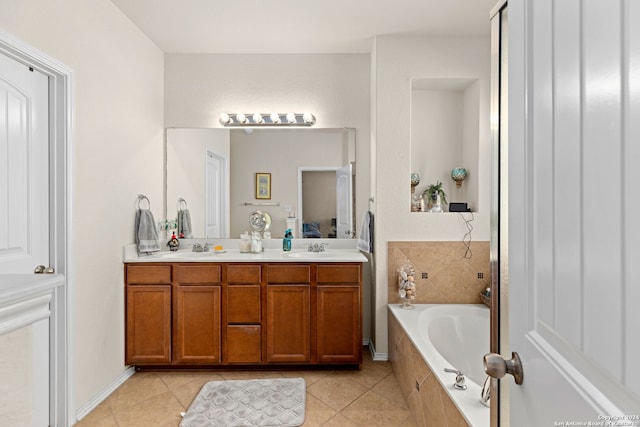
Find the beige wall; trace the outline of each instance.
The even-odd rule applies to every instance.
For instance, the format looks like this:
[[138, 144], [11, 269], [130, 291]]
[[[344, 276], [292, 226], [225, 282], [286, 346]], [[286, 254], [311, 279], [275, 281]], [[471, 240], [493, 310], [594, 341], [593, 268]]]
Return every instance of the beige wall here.
[[380, 36], [376, 38], [372, 54], [372, 140], [375, 146], [375, 156], [372, 167], [375, 175], [376, 250], [375, 275], [377, 282], [374, 297], [373, 319], [375, 334], [374, 343], [377, 352], [384, 354], [388, 353], [387, 328], [388, 277], [387, 250], [387, 241], [461, 241], [467, 230], [464, 220], [457, 214], [437, 214], [411, 213], [407, 206], [410, 199], [410, 154], [411, 80], [417, 78], [463, 78], [478, 79], [480, 105], [478, 114], [480, 118], [478, 145], [478, 203], [473, 224], [472, 241], [489, 241], [490, 167], [489, 94], [490, 72], [490, 47], [489, 38], [462, 37], [442, 38]]
[[124, 335], [122, 245], [133, 242], [134, 207], [137, 193], [147, 194], [156, 218], [161, 214], [162, 196], [163, 82], [163, 53], [108, 0], [67, 0], [63, 2], [40, 0], [0, 0], [0, 30], [10, 33], [74, 70], [75, 88], [75, 144], [73, 148], [73, 194], [75, 203], [71, 213], [73, 226], [72, 283], [74, 325], [72, 357], [75, 381], [75, 407], [80, 408], [101, 392], [124, 371]]

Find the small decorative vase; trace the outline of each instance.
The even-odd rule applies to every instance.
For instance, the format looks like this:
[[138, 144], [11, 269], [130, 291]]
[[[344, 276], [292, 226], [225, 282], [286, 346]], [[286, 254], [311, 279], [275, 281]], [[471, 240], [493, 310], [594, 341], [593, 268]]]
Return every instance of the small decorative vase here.
[[399, 295], [402, 301], [402, 308], [409, 310], [411, 310], [415, 308], [412, 303], [416, 296], [415, 269], [413, 265], [407, 260], [403, 266], [398, 269], [398, 283]]
[[419, 203], [417, 198], [415, 195], [415, 190], [417, 186], [420, 182], [420, 177], [418, 173], [414, 171], [411, 175], [411, 212], [415, 212], [419, 211]]
[[412, 172], [411, 175], [411, 185], [414, 189], [420, 182], [420, 175], [416, 172]]
[[431, 196], [433, 200], [435, 195], [435, 200], [432, 201], [432, 206], [430, 210], [430, 212], [437, 213], [442, 213], [443, 211], [441, 207], [441, 204], [440, 195], [435, 193]]
[[459, 188], [461, 187], [463, 181], [466, 179], [467, 175], [467, 171], [465, 168], [461, 167], [456, 167], [458, 168], [454, 168], [451, 172], [451, 177], [456, 183], [456, 187]]

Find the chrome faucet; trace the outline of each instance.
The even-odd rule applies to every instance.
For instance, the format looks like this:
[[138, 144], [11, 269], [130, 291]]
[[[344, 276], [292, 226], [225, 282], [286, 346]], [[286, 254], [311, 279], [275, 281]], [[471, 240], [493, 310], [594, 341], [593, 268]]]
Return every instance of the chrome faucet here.
[[192, 247], [192, 252], [207, 252], [211, 250], [211, 249], [207, 242], [205, 242], [204, 245], [203, 245], [199, 243], [194, 243]]
[[315, 243], [311, 244], [311, 242], [308, 246], [308, 252], [325, 252], [325, 247], [328, 245], [325, 243]]
[[455, 373], [456, 377], [454, 387], [459, 390], [465, 390], [468, 388], [466, 387], [464, 374], [460, 371], [455, 369], [444, 368], [444, 371], [450, 373]]

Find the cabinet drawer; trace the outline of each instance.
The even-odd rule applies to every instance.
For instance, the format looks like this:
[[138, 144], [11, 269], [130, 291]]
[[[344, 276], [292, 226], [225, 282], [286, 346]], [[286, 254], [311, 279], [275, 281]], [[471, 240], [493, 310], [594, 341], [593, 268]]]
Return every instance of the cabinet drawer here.
[[158, 284], [171, 283], [171, 266], [167, 265], [163, 266], [149, 266], [127, 265], [126, 270], [126, 279], [128, 284]]
[[310, 265], [293, 265], [290, 264], [286, 265], [267, 265], [267, 283], [288, 283], [292, 284], [299, 283], [310, 283]]
[[205, 284], [214, 283], [221, 283], [221, 266], [217, 265], [190, 265], [188, 266], [178, 266], [174, 267], [174, 275], [177, 282], [182, 284], [191, 283], [201, 283]]
[[261, 265], [227, 265], [227, 283], [261, 283]]
[[260, 299], [261, 290], [260, 285], [229, 285], [227, 288], [227, 323], [243, 324], [260, 323], [261, 319], [261, 308]]
[[231, 325], [227, 327], [226, 350], [226, 363], [261, 363], [261, 327], [256, 325], [252, 326], [238, 325]]
[[361, 267], [360, 265], [317, 265], [317, 283], [360, 283]]

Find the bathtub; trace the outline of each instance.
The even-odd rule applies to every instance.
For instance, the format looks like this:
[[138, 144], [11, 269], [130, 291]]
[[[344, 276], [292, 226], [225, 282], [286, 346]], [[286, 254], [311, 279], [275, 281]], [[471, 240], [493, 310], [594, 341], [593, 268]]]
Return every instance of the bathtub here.
[[[399, 304], [389, 304], [389, 309], [413, 344], [468, 423], [474, 427], [488, 427], [490, 423], [489, 409], [480, 402], [481, 390], [486, 377], [483, 367], [483, 355], [489, 352], [490, 327], [489, 322], [489, 309], [481, 304], [416, 304], [414, 310], [402, 309]], [[467, 390], [462, 391], [454, 388], [455, 374], [445, 372], [444, 368], [455, 368], [465, 373]]]

